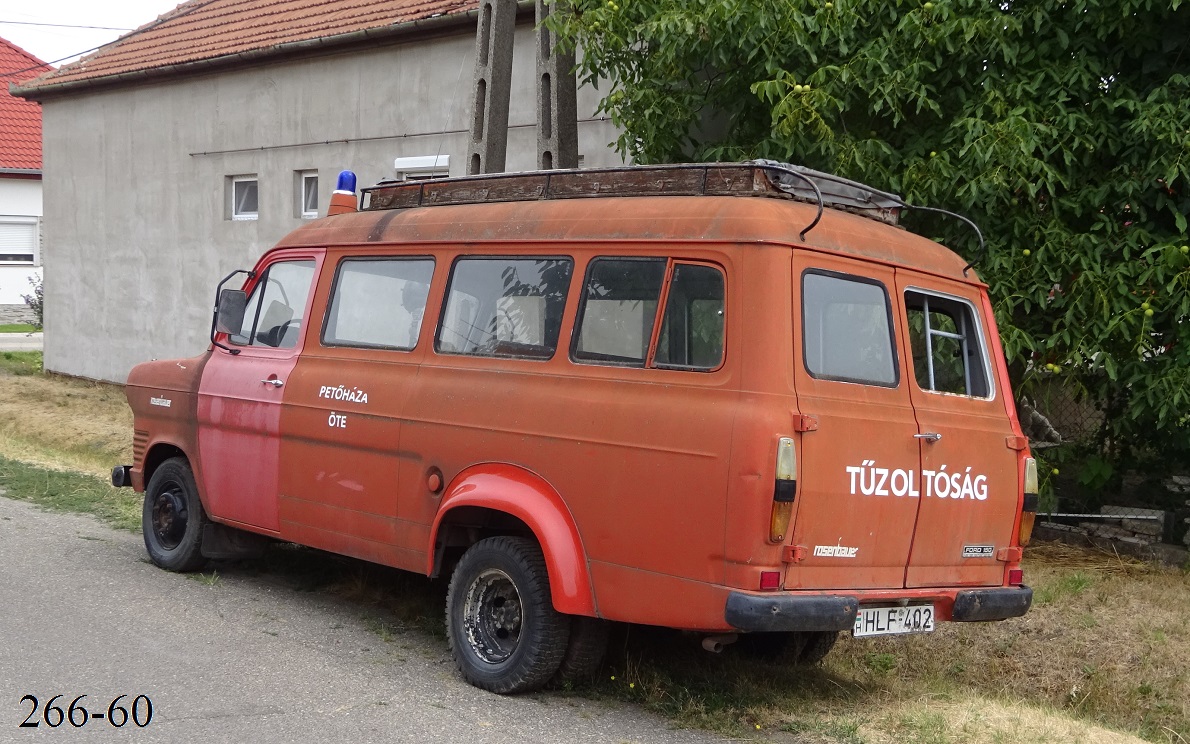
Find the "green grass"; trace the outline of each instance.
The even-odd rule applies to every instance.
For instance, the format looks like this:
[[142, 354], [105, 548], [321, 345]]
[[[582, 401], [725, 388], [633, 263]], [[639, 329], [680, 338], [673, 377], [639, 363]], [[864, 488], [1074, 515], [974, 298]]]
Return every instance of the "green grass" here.
[[43, 353], [39, 351], [7, 351], [0, 353], [0, 369], [17, 376], [40, 374], [43, 369]]
[[6, 490], [6, 497], [33, 503], [54, 511], [92, 514], [116, 528], [136, 532], [140, 531], [141, 513], [141, 499], [130, 489], [117, 489], [90, 475], [52, 470], [0, 457], [0, 486]]
[[0, 333], [32, 333], [41, 330], [30, 324], [22, 323], [16, 323], [14, 324], [0, 324]]

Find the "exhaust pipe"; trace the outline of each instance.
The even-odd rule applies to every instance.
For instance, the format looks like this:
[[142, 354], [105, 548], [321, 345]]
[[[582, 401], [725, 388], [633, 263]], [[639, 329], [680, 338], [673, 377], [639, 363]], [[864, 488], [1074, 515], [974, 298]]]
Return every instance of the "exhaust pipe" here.
[[706, 650], [712, 653], [721, 653], [726, 646], [735, 642], [739, 639], [737, 634], [722, 634], [718, 635], [713, 635], [705, 637], [702, 641], [702, 647]]

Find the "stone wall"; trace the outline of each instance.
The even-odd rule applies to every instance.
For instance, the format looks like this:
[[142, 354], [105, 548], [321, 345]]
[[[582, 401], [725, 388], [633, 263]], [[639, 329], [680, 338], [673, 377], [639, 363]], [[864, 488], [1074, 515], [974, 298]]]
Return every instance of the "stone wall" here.
[[31, 309], [25, 304], [16, 305], [8, 304], [0, 304], [0, 324], [31, 323], [35, 322], [35, 316]]

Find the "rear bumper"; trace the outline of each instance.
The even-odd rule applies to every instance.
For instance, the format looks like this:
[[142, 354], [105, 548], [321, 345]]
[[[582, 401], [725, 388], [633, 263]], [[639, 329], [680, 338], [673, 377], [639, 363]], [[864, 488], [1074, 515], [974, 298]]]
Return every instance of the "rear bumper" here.
[[[780, 593], [756, 593], [733, 591], [727, 597], [724, 615], [726, 622], [734, 629], [745, 632], [781, 632], [842, 631], [853, 629], [861, 600], [859, 596], [845, 595], [807, 595]], [[910, 590], [914, 600], [931, 599], [940, 603], [941, 618], [959, 622], [980, 622], [1001, 620], [1024, 615], [1031, 606], [1033, 591], [1028, 586], [963, 590], [928, 590], [929, 597], [920, 590]], [[879, 596], [864, 596], [865, 600], [887, 605], [897, 592], [881, 591]], [[954, 602], [948, 619], [946, 611], [952, 596]]]
[[956, 594], [951, 620], [958, 622], [976, 622], [1001, 620], [1025, 615], [1031, 605], [1034, 590], [1026, 586], [960, 591]]
[[848, 630], [854, 626], [859, 604], [858, 598], [851, 596], [770, 594], [753, 594], [733, 591], [728, 597], [725, 610], [725, 619], [735, 629], [750, 632], [792, 632]]

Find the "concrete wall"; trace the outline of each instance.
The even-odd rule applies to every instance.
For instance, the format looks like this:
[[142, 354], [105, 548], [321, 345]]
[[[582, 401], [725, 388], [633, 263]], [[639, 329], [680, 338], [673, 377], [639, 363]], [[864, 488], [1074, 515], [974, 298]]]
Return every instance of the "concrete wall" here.
[[[354, 169], [362, 186], [393, 175], [394, 157], [449, 155], [451, 175], [464, 175], [471, 107], [474, 30], [456, 36], [282, 63], [152, 85], [77, 94], [43, 102], [46, 273], [45, 368], [72, 375], [122, 382], [133, 365], [148, 359], [197, 355], [206, 348], [215, 286], [231, 269], [251, 267], [262, 252], [302, 221], [295, 215], [294, 172], [318, 170], [320, 211], [324, 212], [339, 169]], [[517, 29], [508, 170], [530, 170], [536, 165], [535, 64], [531, 26]], [[579, 91], [580, 150], [587, 166], [620, 164], [621, 159], [609, 146], [617, 134], [610, 122], [589, 120], [600, 96], [594, 90]], [[229, 220], [226, 192], [229, 176], [257, 173], [259, 181], [259, 220]]]
[[[40, 179], [24, 178], [7, 178], [0, 174], [0, 217], [27, 217], [40, 218], [42, 214], [42, 183]], [[25, 306], [21, 295], [31, 294], [30, 279], [41, 280], [41, 267], [24, 264], [0, 264], [0, 306], [18, 306], [10, 309], [22, 313]], [[0, 321], [7, 322], [3, 317]]]

